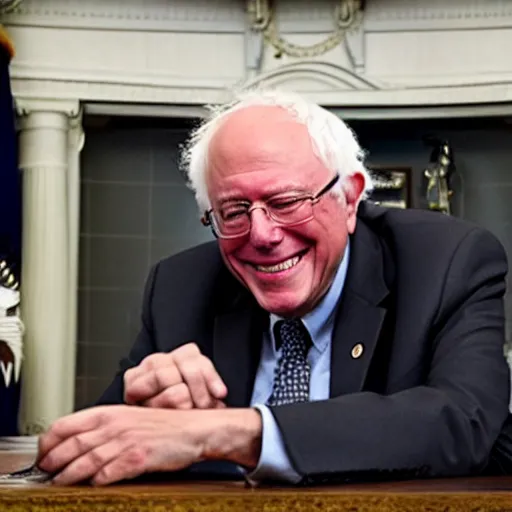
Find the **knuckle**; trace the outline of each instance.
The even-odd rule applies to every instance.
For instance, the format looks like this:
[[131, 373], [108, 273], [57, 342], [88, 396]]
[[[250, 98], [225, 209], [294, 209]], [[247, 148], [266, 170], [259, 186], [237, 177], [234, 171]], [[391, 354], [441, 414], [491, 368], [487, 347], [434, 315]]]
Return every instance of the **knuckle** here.
[[91, 466], [90, 461], [85, 458], [81, 458], [73, 462], [62, 471], [58, 475], [58, 481], [63, 481], [69, 483], [74, 483], [78, 482], [82, 480], [94, 472], [95, 468]]
[[159, 366], [167, 360], [169, 354], [163, 353], [154, 353], [146, 356], [140, 364], [141, 367], [145, 369], [151, 369], [155, 368]]
[[129, 368], [129, 369], [125, 371], [123, 378], [124, 378], [124, 381], [130, 380], [136, 373], [137, 367], [132, 367], [134, 368]]
[[143, 444], [138, 446], [133, 446], [126, 450], [124, 457], [126, 463], [132, 468], [143, 468], [146, 466], [148, 459], [148, 450]]
[[112, 439], [118, 436], [119, 434], [119, 430], [116, 425], [109, 425], [103, 428], [103, 430], [105, 439]]
[[171, 353], [180, 354], [178, 355], [183, 356], [190, 357], [196, 355], [201, 354], [200, 350], [197, 344], [193, 342], [190, 342], [184, 345], [183, 345]]
[[83, 453], [89, 451], [91, 447], [91, 443], [87, 440], [84, 434], [79, 434], [73, 438], [76, 445], [79, 452], [79, 453]]
[[108, 465], [103, 467], [95, 474], [94, 481], [96, 484], [111, 480], [112, 474], [113, 473], [112, 468]]
[[158, 386], [163, 389], [173, 385], [179, 384], [182, 380], [181, 374], [173, 368], [167, 368], [161, 368], [154, 371], [154, 376]]
[[202, 379], [202, 374], [200, 366], [197, 363], [197, 361], [192, 360], [184, 361], [181, 368], [182, 374], [186, 380], [197, 381]]
[[181, 385], [173, 386], [167, 389], [163, 394], [166, 400], [173, 404], [177, 404], [191, 400], [190, 399], [190, 393], [186, 385]]
[[100, 448], [93, 448], [89, 453], [89, 457], [94, 467], [102, 467], [107, 461], [105, 457]]
[[203, 355], [202, 355], [200, 363], [205, 370], [209, 370], [208, 371], [217, 373], [217, 372], [213, 363], [209, 358]]

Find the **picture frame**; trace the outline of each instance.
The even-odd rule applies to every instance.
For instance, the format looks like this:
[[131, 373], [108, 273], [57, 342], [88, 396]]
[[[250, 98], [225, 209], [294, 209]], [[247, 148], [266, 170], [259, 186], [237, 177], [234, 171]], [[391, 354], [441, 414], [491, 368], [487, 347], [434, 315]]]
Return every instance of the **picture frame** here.
[[398, 208], [404, 209], [413, 207], [412, 200], [412, 168], [404, 166], [391, 166], [369, 165], [368, 169], [372, 177], [374, 185], [374, 189], [371, 193], [368, 199], [375, 203], [385, 207]]

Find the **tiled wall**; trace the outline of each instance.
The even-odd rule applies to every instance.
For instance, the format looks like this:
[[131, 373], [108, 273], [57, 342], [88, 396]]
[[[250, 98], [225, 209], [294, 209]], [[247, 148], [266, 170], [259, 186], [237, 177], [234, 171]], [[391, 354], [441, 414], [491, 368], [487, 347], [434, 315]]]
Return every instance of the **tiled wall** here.
[[[87, 137], [82, 156], [82, 206], [80, 250], [79, 328], [76, 406], [80, 408], [94, 401], [111, 380], [121, 356], [126, 353], [134, 340], [138, 329], [142, 286], [150, 266], [160, 258], [211, 238], [210, 232], [200, 225], [192, 193], [186, 188], [177, 168], [177, 146], [186, 136], [187, 128], [156, 126], [156, 122], [144, 127], [129, 126], [86, 130]], [[463, 122], [434, 121], [387, 123], [366, 122], [352, 125], [359, 134], [362, 145], [369, 150], [369, 161], [374, 164], [413, 166], [413, 188], [417, 206], [421, 192], [421, 174], [431, 152], [421, 141], [421, 136], [428, 131], [445, 136], [452, 142], [459, 172], [464, 182], [462, 215], [490, 229], [500, 238], [512, 261], [512, 133], [507, 124], [484, 120]], [[512, 293], [507, 298], [507, 333], [512, 329]]]
[[210, 232], [200, 224], [197, 210], [193, 195], [186, 186], [177, 166], [178, 144], [183, 141], [187, 133], [186, 129], [153, 129], [132, 127], [101, 130], [88, 129], [82, 160], [79, 308], [76, 403], [77, 408], [91, 403], [101, 394], [115, 373], [119, 359], [129, 350], [138, 330], [142, 288], [150, 266], [161, 258], [211, 238]]

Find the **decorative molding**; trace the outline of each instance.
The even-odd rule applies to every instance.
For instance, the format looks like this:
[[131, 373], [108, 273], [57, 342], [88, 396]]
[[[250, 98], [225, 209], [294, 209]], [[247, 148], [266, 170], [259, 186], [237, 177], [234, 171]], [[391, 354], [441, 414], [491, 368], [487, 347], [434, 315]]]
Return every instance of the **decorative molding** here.
[[480, 19], [507, 17], [512, 17], [512, 3], [508, 0], [468, 0], [451, 2], [444, 0], [411, 0], [368, 0], [365, 12], [369, 19], [384, 20], [393, 20], [444, 19], [467, 19], [471, 18]]
[[381, 0], [375, 1], [368, 0], [365, 12], [365, 21], [364, 25], [366, 31], [397, 31], [410, 29], [419, 30], [452, 30], [472, 28], [487, 28], [512, 27], [512, 3], [508, 0], [467, 0], [463, 1], [430, 0], [426, 2], [422, 0]]
[[328, 86], [332, 90], [353, 90], [357, 91], [368, 90], [376, 90], [388, 88], [374, 80], [370, 80], [359, 75], [350, 70], [331, 64], [312, 61], [303, 61], [298, 63], [287, 64], [276, 69], [262, 73], [254, 79], [243, 85], [247, 87], [253, 87], [261, 85], [265, 85], [270, 87], [285, 86], [291, 83], [298, 84], [298, 82], [305, 80]]
[[79, 110], [77, 114], [69, 118], [69, 131], [68, 136], [69, 150], [72, 152], [80, 153], [84, 147], [85, 141], [85, 133], [83, 129], [82, 123], [83, 119], [83, 108], [79, 107]]
[[341, 0], [316, 0], [312, 3], [311, 0], [296, 0], [290, 1], [282, 0], [278, 0], [274, 2], [276, 13], [279, 18], [280, 22], [302, 22], [306, 23], [320, 21], [324, 21], [332, 25], [333, 21], [333, 12], [337, 4], [339, 4]]
[[[21, 4], [2, 18], [3, 24], [48, 27], [55, 27], [157, 31], [196, 32], [212, 31], [220, 33], [244, 32], [246, 23], [245, 0], [183, 0], [143, 2], [115, 0], [94, 3], [82, 0], [24, 0]], [[436, 30], [501, 27], [512, 26], [512, 3], [508, 0], [467, 0], [463, 1], [429, 0], [366, 0], [364, 31], [393, 31], [411, 28], [418, 30]], [[277, 15], [282, 33], [325, 33], [332, 29], [332, 9], [338, 0], [296, 0], [292, 1], [278, 0], [277, 5]]]
[[[126, 86], [65, 81], [64, 82], [13, 80], [13, 95], [29, 100], [52, 99], [59, 98], [85, 102], [106, 101], [124, 103], [132, 103], [198, 105], [222, 103], [231, 99], [231, 93], [229, 89], [190, 87], [161, 87], [151, 88], [135, 86]], [[464, 85], [443, 87], [395, 89], [397, 88], [357, 90], [342, 90], [312, 91], [307, 89], [300, 91], [312, 100], [326, 106], [369, 107], [395, 109], [417, 106], [435, 106], [440, 108], [444, 105], [512, 104], [512, 88], [510, 83], [496, 84]], [[394, 118], [391, 113], [388, 118]]]
[[23, 0], [0, 0], [0, 14], [4, 14], [9, 12], [17, 7]]
[[71, 118], [76, 117], [80, 115], [80, 105], [78, 100], [61, 99], [47, 98], [29, 98], [21, 96], [15, 96], [15, 105], [18, 116], [25, 116], [34, 112], [53, 112], [62, 113]]
[[74, 81], [30, 80], [12, 78], [12, 87], [14, 95], [29, 99], [49, 99], [58, 98], [75, 100], [78, 98], [82, 101], [114, 101], [122, 103], [148, 103], [200, 105], [208, 103], [216, 103], [225, 101], [229, 96], [228, 88], [194, 86], [192, 83], [188, 86], [160, 86], [152, 87], [136, 85], [128, 85]]
[[[276, 20], [279, 30], [282, 34], [291, 33], [320, 33], [325, 34], [331, 32], [337, 25], [336, 14], [341, 0], [316, 0], [312, 3], [311, 0], [295, 0], [292, 2], [285, 0], [278, 0], [271, 3], [272, 18]], [[250, 7], [252, 2], [258, 0], [245, 0]]]
[[139, 72], [132, 70], [118, 70], [110, 71], [103, 69], [76, 70], [71, 68], [48, 66], [39, 64], [31, 65], [20, 63], [12, 63], [10, 71], [11, 79], [42, 80], [49, 80], [55, 82], [65, 81], [134, 86], [151, 88], [156, 87], [169, 87], [173, 86], [182, 87], [194, 86], [198, 87], [217, 88], [225, 87], [239, 79], [239, 77], [213, 77], [203, 78], [182, 76], [164, 72]]
[[458, 118], [495, 117], [502, 117], [512, 116], [512, 102], [505, 104], [488, 104], [484, 105], [480, 104], [472, 105], [469, 104], [461, 105], [402, 106], [398, 107], [389, 106], [377, 107], [368, 106], [370, 107], [359, 106], [338, 108], [334, 107], [330, 110], [344, 120], [399, 120]]
[[[361, 8], [361, 0], [336, 0], [332, 2], [330, 19], [331, 25], [321, 41], [306, 45], [289, 41], [285, 35], [278, 14], [279, 3], [271, 4], [270, 0], [247, 0], [247, 5], [249, 28], [253, 31], [262, 33], [266, 43], [274, 48], [276, 57], [284, 55], [301, 59], [310, 59], [324, 55], [340, 45], [346, 38], [347, 32], [360, 26], [363, 16]], [[314, 9], [310, 8], [305, 9], [305, 14], [313, 15]], [[294, 5], [296, 12], [303, 12]]]
[[138, 104], [132, 104], [124, 103], [124, 104], [104, 102], [87, 102], [84, 108], [85, 114], [107, 116], [121, 117], [128, 116], [132, 117], [161, 118], [171, 118], [192, 119], [203, 118], [207, 116], [208, 110], [205, 106], [187, 105]]
[[254, 78], [259, 72], [261, 68], [262, 59], [264, 54], [264, 38], [262, 32], [257, 32], [249, 28], [248, 27], [245, 34], [244, 45], [246, 79]]
[[[511, 100], [512, 66], [502, 59], [496, 64], [490, 57], [495, 43], [483, 47], [469, 31], [443, 35], [447, 42], [441, 44], [436, 34], [423, 34], [414, 40], [416, 24], [426, 23], [434, 31], [443, 19], [431, 20], [428, 13], [440, 11], [445, 7], [451, 12], [469, 10], [480, 28], [490, 19], [478, 14], [476, 0], [432, 0], [425, 8], [423, 0], [367, 0], [363, 23], [358, 29], [347, 34], [343, 48], [338, 48], [324, 57], [327, 62], [296, 59], [274, 60], [261, 52], [261, 39], [248, 31], [244, 0], [151, 0], [107, 0], [100, 2], [78, 0], [24, 0], [25, 14], [19, 14], [20, 20], [33, 15], [39, 28], [48, 17], [60, 18], [61, 23], [72, 18], [79, 24], [92, 19], [91, 28], [98, 28], [94, 23], [102, 16], [106, 24], [116, 20], [124, 30], [124, 22], [137, 26], [138, 34], [122, 34], [121, 30], [93, 30], [76, 32], [82, 37], [75, 42], [79, 56], [65, 48], [69, 31], [41, 30], [31, 27], [13, 28], [12, 32], [19, 40], [19, 55], [10, 66], [14, 95], [25, 100], [45, 101], [40, 110], [51, 108], [76, 116], [79, 101], [161, 105], [200, 105], [225, 101], [234, 86], [264, 84], [294, 88], [327, 105], [399, 107], [427, 104], [446, 105], [507, 102]], [[206, 49], [204, 39], [196, 34], [180, 35], [178, 45], [168, 44], [170, 49], [180, 47], [171, 58], [158, 54], [161, 44], [147, 44], [155, 34], [145, 37], [146, 22], [166, 23], [173, 17], [175, 23], [199, 23], [206, 20], [213, 23]], [[280, 16], [291, 23], [306, 21], [311, 4], [307, 1], [278, 0]], [[222, 23], [230, 19], [241, 21], [241, 36], [225, 35], [224, 58], [210, 50]], [[408, 36], [369, 34], [366, 23], [386, 18], [386, 31], [395, 24], [409, 23]], [[319, 0], [314, 6], [311, 16], [323, 24], [332, 22], [332, 7], [336, 0]], [[512, 2], [490, 0], [484, 4], [477, 2], [483, 12], [500, 12], [504, 21], [512, 10]], [[428, 59], [431, 48], [440, 53], [452, 41], [458, 52], [437, 66]], [[493, 41], [506, 47], [510, 31], [489, 30]], [[462, 62], [462, 55], [469, 52], [474, 57], [454, 72], [450, 62]], [[137, 54], [119, 51], [125, 40], [132, 41]], [[58, 103], [51, 104], [55, 97], [71, 101], [71, 107]], [[292, 32], [292, 40], [301, 43], [301, 32]], [[134, 20], [135, 13], [148, 13], [147, 19]], [[185, 59], [185, 48], [194, 53], [194, 60]], [[403, 48], [403, 39], [410, 41], [409, 48]], [[246, 38], [244, 77], [244, 34]], [[402, 54], [398, 61], [395, 53], [401, 50]], [[23, 113], [23, 103], [18, 110]]]
[[211, 31], [218, 32], [243, 32], [245, 28], [245, 13], [243, 1], [223, 0], [210, 1], [206, 0], [176, 0], [161, 2], [149, 2], [114, 0], [107, 0], [103, 2], [89, 2], [81, 0], [23, 0], [25, 1], [2, 19], [6, 25], [23, 25], [27, 26], [73, 28], [78, 27], [82, 28], [156, 31], [197, 32]]
[[362, 24], [355, 29], [347, 31], [344, 42], [348, 56], [357, 75], [364, 75], [365, 71], [365, 32]]

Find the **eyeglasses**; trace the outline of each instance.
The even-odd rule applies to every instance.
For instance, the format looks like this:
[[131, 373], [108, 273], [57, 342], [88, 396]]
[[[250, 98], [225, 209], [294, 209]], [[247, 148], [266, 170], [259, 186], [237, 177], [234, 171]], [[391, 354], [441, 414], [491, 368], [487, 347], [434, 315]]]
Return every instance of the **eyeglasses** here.
[[219, 238], [230, 239], [246, 235], [251, 230], [251, 212], [257, 209], [262, 209], [270, 219], [281, 225], [290, 226], [296, 225], [310, 221], [314, 216], [313, 205], [337, 183], [340, 177], [338, 174], [317, 193], [313, 195], [292, 193], [278, 195], [265, 202], [251, 203], [247, 201], [228, 203], [218, 208], [213, 208], [205, 212], [201, 220], [204, 226], [210, 226], [214, 235]]

